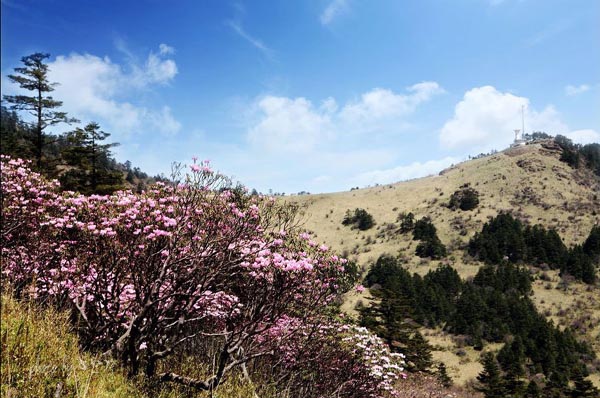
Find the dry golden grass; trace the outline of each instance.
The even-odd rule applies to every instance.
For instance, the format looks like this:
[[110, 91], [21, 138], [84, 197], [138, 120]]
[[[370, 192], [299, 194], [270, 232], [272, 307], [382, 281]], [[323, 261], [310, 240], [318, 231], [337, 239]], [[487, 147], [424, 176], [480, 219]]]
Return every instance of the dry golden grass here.
[[[575, 170], [559, 160], [560, 152], [538, 144], [508, 150], [486, 157], [461, 163], [444, 171], [439, 175], [398, 183], [338, 193], [296, 196], [285, 199], [306, 206], [305, 225], [315, 238], [355, 261], [365, 270], [382, 254], [402, 254], [410, 271], [424, 274], [441, 263], [416, 257], [414, 253], [416, 246], [411, 234], [385, 233], [387, 223], [397, 223], [397, 216], [404, 212], [414, 212], [416, 219], [426, 216], [431, 217], [441, 240], [449, 250], [447, 261], [465, 278], [475, 275], [480, 265], [465, 255], [461, 249], [488, 219], [503, 211], [510, 211], [526, 222], [556, 229], [567, 245], [582, 243], [594, 225], [600, 223], [600, 181], [586, 170]], [[549, 272], [552, 282], [537, 280], [534, 284], [533, 300], [539, 309], [558, 324], [571, 326], [574, 321], [584, 319], [587, 326], [578, 331], [593, 347], [600, 355], [600, 288], [588, 287], [580, 283], [571, 283], [567, 291], [555, 289], [560, 279], [556, 272]], [[451, 351], [456, 347], [437, 344], [448, 337], [428, 332], [431, 342], [445, 348], [434, 353], [434, 358], [445, 361], [455, 381], [464, 382], [477, 375], [480, 368], [475, 353], [460, 358]], [[480, 193], [480, 205], [473, 211], [453, 211], [445, 206], [454, 192], [466, 182]], [[374, 218], [377, 225], [366, 232], [341, 225], [346, 211], [364, 207]], [[356, 315], [354, 308], [358, 301], [367, 302], [366, 297], [350, 292], [342, 308], [351, 315]]]
[[22, 398], [29, 397], [141, 397], [141, 395], [112, 362], [101, 361], [95, 356], [80, 353], [76, 336], [71, 333], [67, 314], [58, 313], [50, 309], [41, 310], [30, 304], [20, 303], [4, 293], [2, 299], [1, 338], [2, 346], [1, 387], [2, 397]]
[[[1, 351], [0, 396], [8, 398], [39, 398], [43, 397], [78, 398], [133, 398], [137, 397], [174, 398], [188, 396], [208, 396], [192, 389], [175, 385], [159, 385], [151, 389], [142, 377], [135, 380], [126, 379], [123, 371], [115, 362], [102, 360], [97, 356], [83, 352], [79, 348], [77, 336], [72, 332], [67, 314], [58, 312], [50, 308], [41, 308], [31, 303], [17, 301], [8, 294], [1, 294]], [[230, 398], [243, 398], [252, 397], [255, 391], [253, 386], [238, 374], [232, 374], [214, 393], [213, 397]], [[207, 369], [190, 358], [175, 365], [176, 369], [184, 374], [207, 377]], [[266, 397], [270, 396], [267, 390]]]

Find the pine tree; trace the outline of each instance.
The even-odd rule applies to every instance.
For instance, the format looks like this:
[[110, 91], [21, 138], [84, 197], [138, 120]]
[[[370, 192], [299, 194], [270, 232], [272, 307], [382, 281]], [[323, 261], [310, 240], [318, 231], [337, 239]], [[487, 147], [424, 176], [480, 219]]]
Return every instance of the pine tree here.
[[600, 396], [600, 392], [593, 384], [590, 380], [585, 379], [585, 375], [580, 366], [576, 366], [572, 371], [571, 378], [574, 384], [574, 385], [569, 394], [570, 397], [575, 398], [588, 398], [596, 397]]
[[432, 347], [417, 329], [412, 336], [408, 340], [405, 354], [408, 360], [408, 362], [412, 364], [409, 368], [409, 370], [417, 372], [428, 372], [432, 365]]
[[488, 352], [482, 355], [481, 362], [484, 368], [482, 372], [476, 377], [480, 384], [475, 389], [483, 393], [486, 398], [506, 398], [506, 390], [502, 379], [500, 370], [493, 353]]
[[29, 126], [21, 120], [19, 116], [15, 111], [11, 111], [4, 106], [0, 107], [0, 153], [17, 158], [31, 159], [33, 156], [33, 135]]
[[600, 225], [597, 225], [592, 228], [588, 237], [583, 245], [583, 251], [589, 256], [597, 261], [600, 261]]
[[437, 371], [437, 377], [439, 381], [443, 386], [447, 388], [451, 386], [453, 384], [452, 380], [447, 373], [447, 370], [445, 365], [442, 361], [438, 364]]
[[400, 232], [402, 233], [406, 233], [412, 230], [414, 227], [415, 222], [414, 221], [414, 214], [411, 212], [407, 213], [404, 213], [400, 214], [398, 218], [401, 223], [400, 226]]
[[504, 383], [508, 394], [514, 396], [521, 393], [525, 383], [519, 379], [526, 374], [523, 365], [525, 359], [524, 348], [521, 338], [517, 335], [512, 342], [505, 344], [498, 354], [498, 361], [505, 372]]
[[524, 397], [527, 398], [541, 398], [541, 390], [537, 383], [533, 380], [531, 380], [528, 385], [526, 389]]
[[73, 168], [61, 176], [61, 182], [65, 188], [78, 191], [82, 193], [110, 193], [122, 187], [122, 173], [111, 166], [111, 148], [118, 145], [117, 143], [103, 144], [101, 143], [111, 135], [100, 130], [98, 123], [93, 122], [86, 125], [83, 129], [79, 128], [66, 134], [68, 145], [63, 151], [62, 155], [66, 163]]
[[44, 61], [51, 55], [40, 53], [35, 53], [20, 59], [25, 67], [19, 67], [14, 69], [16, 74], [8, 75], [9, 80], [18, 84], [22, 88], [33, 92], [33, 96], [19, 95], [5, 95], [4, 100], [12, 105], [12, 110], [29, 112], [35, 119], [33, 123], [34, 131], [33, 143], [36, 162], [38, 169], [42, 169], [43, 150], [47, 140], [47, 136], [44, 130], [48, 127], [60, 123], [74, 123], [77, 119], [69, 118], [65, 112], [55, 110], [62, 106], [62, 102], [54, 99], [50, 96], [46, 96], [45, 94], [53, 91], [57, 83], [50, 83], [48, 80], [48, 66]]

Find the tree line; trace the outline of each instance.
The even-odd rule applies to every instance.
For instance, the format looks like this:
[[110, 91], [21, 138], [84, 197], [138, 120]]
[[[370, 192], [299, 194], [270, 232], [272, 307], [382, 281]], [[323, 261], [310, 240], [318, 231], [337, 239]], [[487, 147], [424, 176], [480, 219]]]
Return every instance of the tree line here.
[[[423, 276], [415, 273], [411, 275], [399, 258], [383, 255], [372, 266], [365, 279], [365, 283], [377, 299], [359, 309], [361, 322], [387, 341], [391, 349], [403, 349], [407, 354], [408, 364], [419, 370], [428, 370], [431, 366], [431, 356], [426, 354], [431, 350], [418, 331], [418, 326], [439, 327], [455, 335], [466, 337], [465, 342], [478, 350], [483, 350], [484, 342], [505, 342], [503, 348], [492, 359], [497, 368], [494, 373], [488, 368], [492, 362], [488, 355], [481, 356], [485, 369], [490, 375], [483, 376], [478, 388], [486, 393], [486, 397], [573, 396], [574, 384], [581, 387], [587, 374], [585, 363], [596, 356], [588, 345], [577, 340], [569, 328], [561, 330], [537, 311], [529, 297], [531, 293], [531, 277], [528, 269], [507, 261], [494, 265], [484, 265], [472, 280], [462, 280], [454, 268], [447, 264], [442, 265]], [[492, 395], [493, 386], [499, 388], [504, 395]], [[542, 373], [544, 377], [539, 385], [534, 376]], [[538, 395], [528, 395], [537, 387]]]
[[600, 143], [593, 143], [585, 145], [575, 144], [568, 138], [562, 135], [558, 135], [554, 138], [554, 142], [558, 144], [562, 150], [560, 160], [568, 164], [574, 168], [578, 168], [583, 165], [593, 171], [596, 175], [600, 176]]
[[525, 225], [508, 213], [501, 213], [484, 225], [481, 231], [477, 233], [470, 241], [468, 247], [469, 254], [488, 264], [499, 264], [505, 261], [516, 263], [522, 262], [538, 266], [545, 265], [552, 269], [560, 269], [561, 275], [568, 274], [588, 284], [593, 284], [596, 280], [596, 268], [600, 260], [600, 225], [594, 226], [585, 242], [568, 249], [558, 234], [553, 228], [548, 230], [540, 225]]

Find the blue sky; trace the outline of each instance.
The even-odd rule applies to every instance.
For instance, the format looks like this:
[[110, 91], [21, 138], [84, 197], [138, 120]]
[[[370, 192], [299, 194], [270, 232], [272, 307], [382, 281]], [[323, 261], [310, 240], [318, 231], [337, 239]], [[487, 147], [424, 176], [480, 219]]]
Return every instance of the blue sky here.
[[596, 0], [468, 0], [370, 1], [348, 0], [262, 1], [104, 1], [2, 0], [2, 93], [7, 94], [19, 91], [5, 79], [23, 56], [38, 51], [50, 53], [51, 80], [61, 83], [53, 95], [64, 102], [64, 109], [84, 122], [95, 120], [121, 144], [115, 151], [118, 161], [128, 160], [152, 174], [169, 172], [172, 161], [188, 161], [193, 156], [211, 160], [215, 168], [262, 192], [330, 192], [378, 183], [383, 184], [430, 174], [472, 155], [506, 147], [521, 124], [521, 106], [525, 111], [525, 130], [567, 135], [580, 143], [600, 142], [600, 2]]

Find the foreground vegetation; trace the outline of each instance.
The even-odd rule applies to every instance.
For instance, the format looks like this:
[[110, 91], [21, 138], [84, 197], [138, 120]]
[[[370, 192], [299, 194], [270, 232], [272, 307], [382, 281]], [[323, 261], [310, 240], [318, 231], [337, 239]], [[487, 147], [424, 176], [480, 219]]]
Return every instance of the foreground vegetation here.
[[[2, 297], [1, 320], [2, 364], [0, 378], [0, 394], [4, 397], [14, 397], [113, 398], [123, 397], [132, 398], [152, 397], [159, 398], [170, 398], [200, 396], [194, 388], [174, 385], [152, 385], [141, 379], [128, 379], [116, 362], [82, 352], [67, 313], [57, 311], [51, 307], [35, 305], [30, 302], [15, 300], [12, 294], [4, 293]], [[412, 374], [403, 383], [396, 398], [475, 398], [481, 395], [456, 387], [448, 389], [434, 375]], [[275, 397], [274, 391], [250, 383], [240, 374], [235, 374], [223, 383], [214, 394], [216, 398], [250, 398], [260, 389], [262, 398]], [[177, 366], [189, 372], [207, 372], [188, 359]]]
[[[404, 377], [402, 354], [390, 353], [384, 342], [364, 329], [336, 318], [335, 299], [350, 285], [352, 276], [345, 268], [346, 261], [301, 232], [295, 223], [295, 208], [278, 204], [273, 200], [226, 189], [227, 179], [211, 171], [206, 162], [190, 164], [190, 173], [177, 185], [160, 184], [144, 193], [118, 192], [110, 196], [59, 193], [57, 182], [49, 182], [29, 169], [26, 162], [2, 156], [2, 253], [3, 273], [17, 297], [49, 305], [69, 313], [83, 348], [119, 362], [131, 379], [139, 377], [151, 385], [172, 384], [212, 393], [237, 372], [277, 396], [305, 396], [384, 397], [394, 392], [396, 381]], [[192, 362], [194, 367], [180, 366]]]
[[52, 308], [41, 309], [31, 303], [17, 301], [8, 292], [2, 294], [1, 322], [0, 327], [2, 355], [1, 378], [1, 391], [3, 397], [113, 397], [139, 397], [140, 395], [113, 361], [102, 361], [95, 355], [80, 352], [78, 338], [71, 332], [72, 327], [67, 314], [58, 312]]

